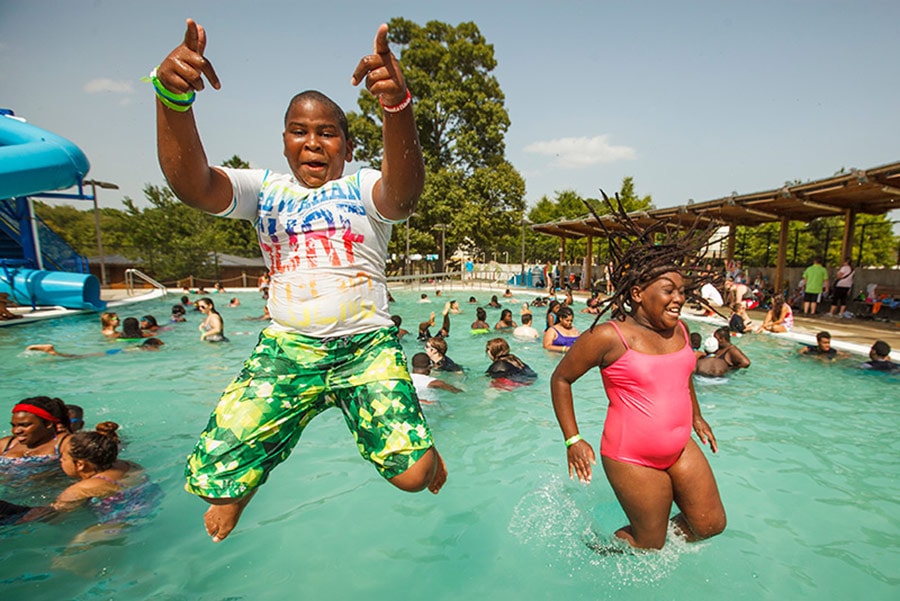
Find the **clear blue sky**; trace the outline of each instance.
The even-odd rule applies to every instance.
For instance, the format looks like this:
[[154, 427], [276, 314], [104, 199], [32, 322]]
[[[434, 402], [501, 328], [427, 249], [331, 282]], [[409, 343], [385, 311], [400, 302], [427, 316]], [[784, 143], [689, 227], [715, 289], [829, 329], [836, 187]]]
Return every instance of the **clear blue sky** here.
[[164, 183], [155, 158], [153, 89], [139, 81], [182, 39], [185, 19], [192, 16], [208, 30], [208, 53], [223, 83], [222, 90], [201, 92], [195, 110], [210, 161], [216, 164], [236, 154], [258, 167], [287, 168], [281, 153], [281, 123], [286, 102], [297, 90], [318, 88], [352, 111], [359, 91], [348, 82], [359, 57], [369, 52], [378, 24], [399, 16], [415, 21], [474, 22], [495, 50], [498, 77], [512, 123], [507, 136], [507, 157], [526, 179], [528, 204], [568, 188], [586, 196], [598, 196], [597, 189], [618, 190], [623, 177], [633, 176], [638, 194], [651, 194], [658, 208], [773, 188], [789, 180], [810, 180], [830, 176], [842, 167], [866, 168], [900, 160], [900, 79], [898, 75], [900, 3], [895, 0], [613, 1], [478, 0], [294, 1], [0, 0], [0, 104], [39, 126], [70, 139], [84, 150], [93, 166], [88, 176], [120, 184], [122, 192], [102, 191], [100, 205], [120, 208], [125, 194], [144, 206], [143, 185]]

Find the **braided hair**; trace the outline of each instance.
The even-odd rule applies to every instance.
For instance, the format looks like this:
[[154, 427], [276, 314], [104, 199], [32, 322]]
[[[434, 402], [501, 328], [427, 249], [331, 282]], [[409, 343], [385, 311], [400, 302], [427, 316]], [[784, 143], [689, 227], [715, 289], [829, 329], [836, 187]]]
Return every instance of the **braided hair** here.
[[592, 330], [606, 312], [610, 310], [612, 319], [623, 321], [632, 311], [631, 302], [631, 288], [644, 286], [665, 273], [674, 271], [682, 274], [686, 278], [685, 295], [687, 300], [695, 302], [715, 311], [698, 292], [705, 283], [721, 283], [722, 274], [701, 267], [705, 252], [711, 246], [721, 240], [712, 238], [720, 223], [708, 219], [701, 227], [701, 221], [696, 219], [686, 231], [680, 225], [656, 219], [647, 226], [639, 225], [625, 210], [619, 196], [615, 194], [615, 206], [601, 188], [601, 193], [610, 213], [615, 229], [607, 226], [590, 205], [584, 201], [597, 223], [604, 231], [609, 241], [610, 261], [613, 267], [609, 276], [615, 292], [601, 303], [601, 309], [591, 326]]

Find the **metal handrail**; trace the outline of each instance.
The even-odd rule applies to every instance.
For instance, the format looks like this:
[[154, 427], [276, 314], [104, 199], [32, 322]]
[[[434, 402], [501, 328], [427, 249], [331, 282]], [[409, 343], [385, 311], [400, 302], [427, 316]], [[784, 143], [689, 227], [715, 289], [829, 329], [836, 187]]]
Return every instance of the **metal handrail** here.
[[151, 277], [137, 269], [130, 268], [125, 270], [125, 281], [126, 289], [129, 295], [134, 295], [134, 277], [136, 276], [160, 290], [165, 294], [168, 292], [165, 286]]

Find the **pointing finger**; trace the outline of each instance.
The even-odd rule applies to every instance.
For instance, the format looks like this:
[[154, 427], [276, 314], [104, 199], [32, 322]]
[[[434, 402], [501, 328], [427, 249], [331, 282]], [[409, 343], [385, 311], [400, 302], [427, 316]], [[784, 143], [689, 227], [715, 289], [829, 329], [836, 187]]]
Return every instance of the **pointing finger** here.
[[[202, 54], [202, 50], [200, 47], [200, 32], [202, 29], [194, 20], [189, 18], [186, 22], [187, 26], [183, 43], [185, 47], [195, 52]], [[205, 44], [205, 32], [204, 34], [204, 46]]]
[[374, 40], [374, 54], [386, 54], [390, 52], [390, 48], [388, 42], [387, 35], [389, 28], [387, 24], [382, 23], [379, 27]]

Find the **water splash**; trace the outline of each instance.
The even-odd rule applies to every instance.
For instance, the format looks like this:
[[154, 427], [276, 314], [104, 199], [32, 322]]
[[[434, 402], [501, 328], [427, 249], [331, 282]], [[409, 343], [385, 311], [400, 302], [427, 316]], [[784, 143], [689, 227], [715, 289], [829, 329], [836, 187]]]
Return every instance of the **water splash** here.
[[514, 509], [508, 528], [509, 532], [525, 545], [550, 551], [570, 570], [570, 575], [586, 576], [600, 585], [617, 588], [657, 583], [666, 579], [676, 570], [682, 555], [697, 552], [703, 545], [688, 543], [676, 533], [670, 524], [666, 546], [659, 551], [636, 551], [612, 534], [623, 522], [623, 516], [616, 500], [599, 499], [590, 489], [571, 484], [557, 476], [547, 476], [535, 489], [523, 496]]

